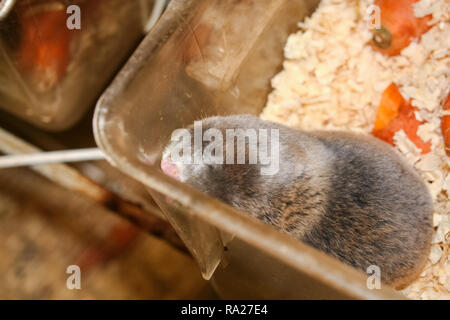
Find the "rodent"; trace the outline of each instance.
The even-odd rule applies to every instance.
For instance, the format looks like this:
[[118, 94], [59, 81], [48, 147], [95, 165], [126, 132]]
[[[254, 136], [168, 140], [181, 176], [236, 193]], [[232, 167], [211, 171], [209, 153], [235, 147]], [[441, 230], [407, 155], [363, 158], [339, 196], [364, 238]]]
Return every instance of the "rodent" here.
[[[428, 256], [432, 238], [432, 219], [433, 203], [425, 183], [410, 165], [388, 144], [373, 137], [351, 133], [318, 131], [306, 132], [297, 130], [248, 115], [206, 117], [201, 121], [203, 132], [210, 128], [218, 129], [226, 136], [225, 129], [279, 129], [279, 171], [272, 175], [261, 175], [262, 164], [189, 164], [172, 161], [170, 157], [176, 142], [170, 142], [164, 150], [161, 165], [163, 171], [192, 186], [318, 249], [366, 273], [368, 266], [375, 265], [381, 269], [381, 281], [398, 289], [404, 288], [420, 275]], [[224, 152], [229, 141], [223, 140]], [[249, 145], [246, 139], [246, 152], [248, 157]], [[187, 130], [192, 134], [194, 129], [191, 125]], [[272, 143], [270, 133], [268, 141]]]

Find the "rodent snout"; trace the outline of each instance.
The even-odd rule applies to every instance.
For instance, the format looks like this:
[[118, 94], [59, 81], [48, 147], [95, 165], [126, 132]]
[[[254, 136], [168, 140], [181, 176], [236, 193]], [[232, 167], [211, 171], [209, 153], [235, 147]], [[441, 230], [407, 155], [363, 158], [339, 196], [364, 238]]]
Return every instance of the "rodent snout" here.
[[177, 166], [177, 165], [169, 160], [165, 159], [162, 159], [161, 162], [161, 168], [164, 173], [180, 181], [179, 170]]

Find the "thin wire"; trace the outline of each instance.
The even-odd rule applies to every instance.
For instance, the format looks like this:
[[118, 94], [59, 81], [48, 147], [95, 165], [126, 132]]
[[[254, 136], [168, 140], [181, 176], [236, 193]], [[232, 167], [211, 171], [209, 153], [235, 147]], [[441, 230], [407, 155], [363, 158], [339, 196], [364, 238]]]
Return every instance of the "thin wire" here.
[[0, 168], [7, 168], [25, 166], [31, 166], [49, 163], [74, 162], [96, 160], [104, 159], [105, 157], [104, 153], [98, 148], [89, 148], [85, 149], [77, 149], [60, 151], [42, 152], [26, 154], [21, 154], [0, 156]]

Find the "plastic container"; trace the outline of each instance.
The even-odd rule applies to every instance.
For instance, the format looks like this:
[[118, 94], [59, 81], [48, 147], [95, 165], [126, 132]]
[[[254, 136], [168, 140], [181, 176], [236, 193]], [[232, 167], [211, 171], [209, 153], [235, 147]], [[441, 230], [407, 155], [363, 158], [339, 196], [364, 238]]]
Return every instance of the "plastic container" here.
[[218, 293], [225, 298], [399, 298], [403, 297], [392, 289], [383, 286], [382, 290], [368, 290], [367, 285], [368, 276], [234, 209], [227, 205], [165, 175], [159, 168], [163, 146], [168, 142], [172, 131], [208, 115], [242, 113], [260, 114], [270, 88], [270, 80], [281, 68], [283, 48], [288, 35], [296, 29], [296, 23], [313, 11], [319, 1], [295, 0], [240, 0], [173, 0], [161, 20], [146, 37], [128, 62], [98, 102], [94, 119], [94, 127], [97, 143], [105, 152], [109, 161], [125, 173], [146, 185], [149, 191], [179, 234], [199, 264], [204, 277], [211, 280]]
[[[41, 0], [21, 1], [1, 0], [0, 7], [0, 107], [42, 128], [55, 131], [69, 128], [93, 105], [118, 69], [130, 55], [144, 35], [144, 28], [153, 4], [153, 0], [78, 0], [74, 1], [52, 0]], [[69, 29], [66, 22], [69, 19], [70, 28], [76, 27], [76, 21], [70, 18], [76, 12], [68, 9], [73, 3], [80, 8], [80, 29]]]

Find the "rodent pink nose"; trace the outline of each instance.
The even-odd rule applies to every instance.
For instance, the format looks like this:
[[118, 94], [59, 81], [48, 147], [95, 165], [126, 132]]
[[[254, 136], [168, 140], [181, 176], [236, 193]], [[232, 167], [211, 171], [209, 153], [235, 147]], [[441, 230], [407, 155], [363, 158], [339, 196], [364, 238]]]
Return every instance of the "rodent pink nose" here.
[[161, 162], [161, 168], [164, 173], [178, 180], [179, 180], [179, 172], [177, 166], [173, 163], [167, 160], [163, 159]]

